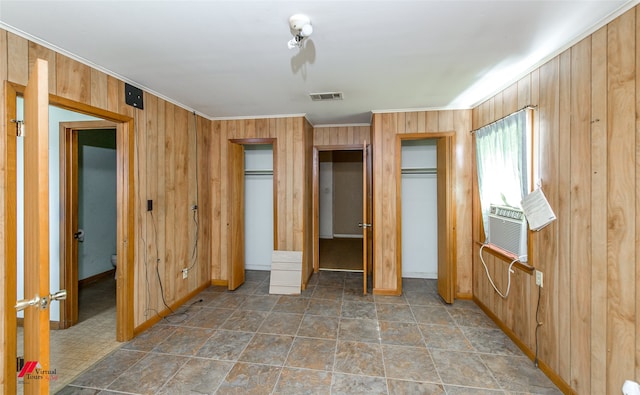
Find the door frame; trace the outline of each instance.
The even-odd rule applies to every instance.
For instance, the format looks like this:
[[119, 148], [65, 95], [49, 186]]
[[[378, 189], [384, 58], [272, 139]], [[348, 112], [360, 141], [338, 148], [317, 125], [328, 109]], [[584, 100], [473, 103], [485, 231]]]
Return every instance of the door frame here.
[[77, 121], [60, 123], [60, 198], [62, 214], [60, 221], [61, 249], [60, 272], [60, 288], [67, 290], [67, 300], [61, 301], [59, 329], [65, 329], [74, 325], [78, 322], [78, 268], [77, 253], [78, 245], [74, 238], [69, 236], [78, 231], [78, 191], [77, 187], [78, 177], [78, 132], [84, 130], [116, 130], [117, 136], [117, 124], [111, 121]]
[[[313, 213], [312, 217], [313, 239], [313, 268], [315, 274], [319, 271], [319, 189], [319, 153], [322, 151], [363, 151], [363, 144], [346, 144], [344, 145], [314, 145], [313, 147], [312, 192], [312, 207]], [[370, 201], [368, 206], [372, 207], [372, 202]]]
[[[117, 302], [116, 325], [116, 340], [120, 342], [130, 340], [134, 334], [134, 278], [135, 224], [134, 209], [135, 188], [134, 181], [134, 140], [135, 126], [133, 117], [81, 103], [49, 93], [49, 105], [99, 118], [116, 124], [117, 197], [117, 252], [121, 268], [117, 273], [117, 281], [116, 298]], [[6, 140], [4, 156], [6, 161], [14, 166], [8, 168], [5, 178], [7, 187], [6, 195], [15, 194], [15, 135], [11, 120], [16, 118], [15, 109], [16, 98], [24, 93], [25, 86], [6, 81], [5, 86], [5, 124]], [[17, 242], [17, 231], [10, 221], [4, 221], [5, 248], [15, 250], [14, 246]], [[14, 278], [16, 274], [16, 261], [14, 256], [12, 262], [5, 262], [4, 269], [5, 278]], [[14, 328], [16, 322], [14, 310], [5, 308], [5, 328], [13, 323]], [[6, 295], [6, 304], [14, 306], [16, 297], [14, 284], [13, 295]], [[5, 362], [11, 370], [15, 365], [14, 357], [5, 354]], [[15, 339], [8, 339], [8, 335], [15, 337], [15, 327], [12, 334], [5, 329], [3, 343], [15, 342]], [[60, 234], [61, 259], [64, 259], [65, 233]], [[16, 211], [15, 203], [5, 202], [6, 214]], [[61, 219], [67, 216], [62, 211]], [[65, 189], [61, 183], [61, 190]]]
[[[438, 132], [436, 133], [412, 133], [396, 135], [396, 240], [396, 260], [397, 264], [398, 292], [402, 291], [402, 181], [401, 166], [402, 154], [401, 147], [404, 140], [436, 140], [437, 144], [438, 168], [437, 172], [439, 180], [444, 173], [444, 179], [437, 182], [438, 208], [443, 203], [445, 208], [444, 213], [438, 212], [438, 289], [446, 303], [452, 303], [455, 297], [456, 273], [456, 215], [453, 170], [454, 172], [454, 154], [452, 150], [455, 145], [455, 132]], [[446, 269], [446, 273], [440, 273], [441, 263]], [[440, 262], [441, 258], [446, 259], [445, 263]], [[444, 214], [444, 223], [440, 221]], [[444, 197], [444, 202], [439, 201]]]
[[[278, 233], [277, 220], [278, 216], [277, 205], [278, 187], [277, 166], [278, 162], [277, 151], [277, 138], [254, 138], [236, 139], [227, 139], [227, 144], [248, 145], [272, 145], [273, 149], [273, 245], [273, 249], [277, 251]], [[237, 235], [227, 234], [228, 238], [227, 269], [227, 285], [230, 290], [232, 286], [237, 287], [232, 284], [232, 277], [234, 269], [239, 270], [234, 264], [235, 261], [232, 252], [230, 244], [233, 237], [238, 237], [238, 240], [242, 240], [242, 248], [245, 249], [244, 240], [244, 223], [240, 224], [236, 222], [239, 219], [234, 216], [229, 215], [228, 219], [229, 229], [242, 229], [241, 234]], [[231, 155], [228, 155], [227, 162], [230, 174], [235, 171], [241, 171], [243, 175], [245, 170], [244, 166], [244, 162], [236, 164], [232, 160]], [[233, 192], [231, 186], [232, 180], [230, 175], [227, 181], [228, 185], [226, 194], [227, 202], [233, 202]], [[245, 209], [244, 198], [240, 203], [243, 213]], [[232, 204], [228, 204], [229, 212], [233, 209]], [[242, 263], [242, 270], [244, 270], [244, 257]], [[242, 168], [236, 168], [237, 165]], [[244, 215], [241, 220], [244, 221]], [[235, 264], [241, 264], [237, 261]]]

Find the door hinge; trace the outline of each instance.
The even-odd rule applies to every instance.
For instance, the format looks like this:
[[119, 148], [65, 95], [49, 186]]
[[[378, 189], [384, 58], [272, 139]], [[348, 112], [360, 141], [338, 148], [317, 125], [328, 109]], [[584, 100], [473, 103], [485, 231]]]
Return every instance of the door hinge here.
[[16, 124], [16, 136], [19, 137], [24, 137], [24, 122], [25, 121], [21, 120], [12, 119], [11, 122]]

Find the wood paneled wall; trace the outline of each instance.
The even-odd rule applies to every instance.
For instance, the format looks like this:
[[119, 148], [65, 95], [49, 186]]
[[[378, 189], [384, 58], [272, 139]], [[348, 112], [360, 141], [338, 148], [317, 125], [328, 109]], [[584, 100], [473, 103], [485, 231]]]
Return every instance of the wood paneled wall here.
[[302, 275], [305, 282], [312, 273], [312, 250], [311, 205], [312, 133], [313, 129], [303, 116], [280, 118], [212, 121], [213, 136], [215, 140], [209, 156], [211, 172], [213, 233], [211, 243], [212, 248], [211, 277], [214, 283], [223, 284], [228, 280], [227, 224], [231, 220], [228, 216], [228, 199], [227, 140], [276, 139], [274, 146], [274, 155], [277, 159], [274, 175], [277, 181], [275, 196], [277, 217], [274, 222], [277, 228], [276, 249], [283, 250], [303, 251], [303, 262]]
[[423, 133], [427, 139], [430, 133], [439, 132], [455, 132], [454, 161], [456, 168], [452, 170], [454, 179], [456, 210], [456, 239], [457, 269], [456, 294], [460, 297], [471, 297], [472, 287], [471, 247], [472, 243], [471, 218], [472, 207], [471, 192], [472, 175], [471, 115], [471, 110], [456, 110], [454, 111], [441, 111], [394, 113], [376, 113], [373, 117], [372, 135], [373, 139], [373, 161], [374, 225], [374, 291], [391, 292], [397, 289], [397, 255], [399, 218], [397, 218], [396, 185], [402, 180], [397, 180], [396, 167], [396, 135], [406, 133]]
[[366, 140], [369, 144], [372, 142], [371, 135], [371, 126], [367, 125], [356, 125], [352, 126], [315, 127], [313, 130], [313, 146], [348, 145], [362, 145]]
[[[131, 117], [135, 119], [135, 156], [134, 167], [135, 201], [134, 214], [136, 219], [135, 234], [135, 276], [134, 325], [138, 327], [155, 318], [157, 313], [166, 310], [158, 284], [156, 264], [163, 282], [164, 298], [169, 305], [182, 301], [199, 288], [210, 283], [211, 237], [209, 172], [208, 155], [211, 150], [211, 122], [166, 101], [146, 93], [144, 110], [135, 109], [124, 102], [124, 82], [9, 32], [0, 29], [0, 80], [25, 85], [31, 67], [37, 58], [48, 59], [50, 93], [76, 102], [90, 110], [89, 106]], [[197, 217], [199, 225], [197, 243], [197, 263], [186, 280], [182, 280], [181, 269], [192, 264], [192, 253], [196, 240], [196, 230], [191, 207], [198, 204]], [[4, 150], [6, 133], [4, 120], [0, 125], [0, 146]], [[153, 212], [146, 212], [147, 199], [153, 200]], [[0, 101], [4, 102], [4, 91], [1, 92]], [[1, 163], [0, 168], [4, 170], [7, 164]]]
[[[531, 264], [544, 273], [544, 286], [541, 291], [538, 340], [541, 365], [565, 390], [581, 394], [619, 394], [625, 379], [640, 380], [640, 246], [638, 242], [640, 234], [640, 95], [640, 14], [637, 6], [473, 110], [473, 126], [477, 128], [529, 104], [538, 105], [535, 115], [535, 181], [539, 180], [559, 220], [542, 230], [531, 234]], [[534, 277], [518, 269], [512, 279], [511, 293], [506, 301], [497, 297], [489, 285], [478, 258], [476, 245], [474, 253], [474, 297], [502, 322], [510, 334], [531, 352], [535, 349], [536, 308], [538, 292]], [[491, 271], [501, 288], [506, 286], [506, 261], [485, 254]], [[474, 239], [480, 242], [479, 206], [474, 205]], [[479, 201], [474, 187], [474, 202]]]

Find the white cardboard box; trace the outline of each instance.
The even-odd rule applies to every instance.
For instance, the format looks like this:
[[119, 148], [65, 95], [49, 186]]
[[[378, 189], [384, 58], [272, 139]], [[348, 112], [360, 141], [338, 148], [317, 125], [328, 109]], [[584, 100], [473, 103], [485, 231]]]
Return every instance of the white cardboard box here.
[[273, 251], [272, 255], [272, 259], [269, 294], [284, 294], [289, 295], [300, 294], [301, 288], [302, 251]]

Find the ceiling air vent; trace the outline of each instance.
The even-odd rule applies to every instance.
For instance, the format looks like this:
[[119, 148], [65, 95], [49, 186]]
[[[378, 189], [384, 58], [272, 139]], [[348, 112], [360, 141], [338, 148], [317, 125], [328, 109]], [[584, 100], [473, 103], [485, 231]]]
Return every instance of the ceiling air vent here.
[[338, 100], [342, 100], [342, 92], [326, 92], [322, 93], [311, 93], [310, 96], [313, 101], [321, 101]]

